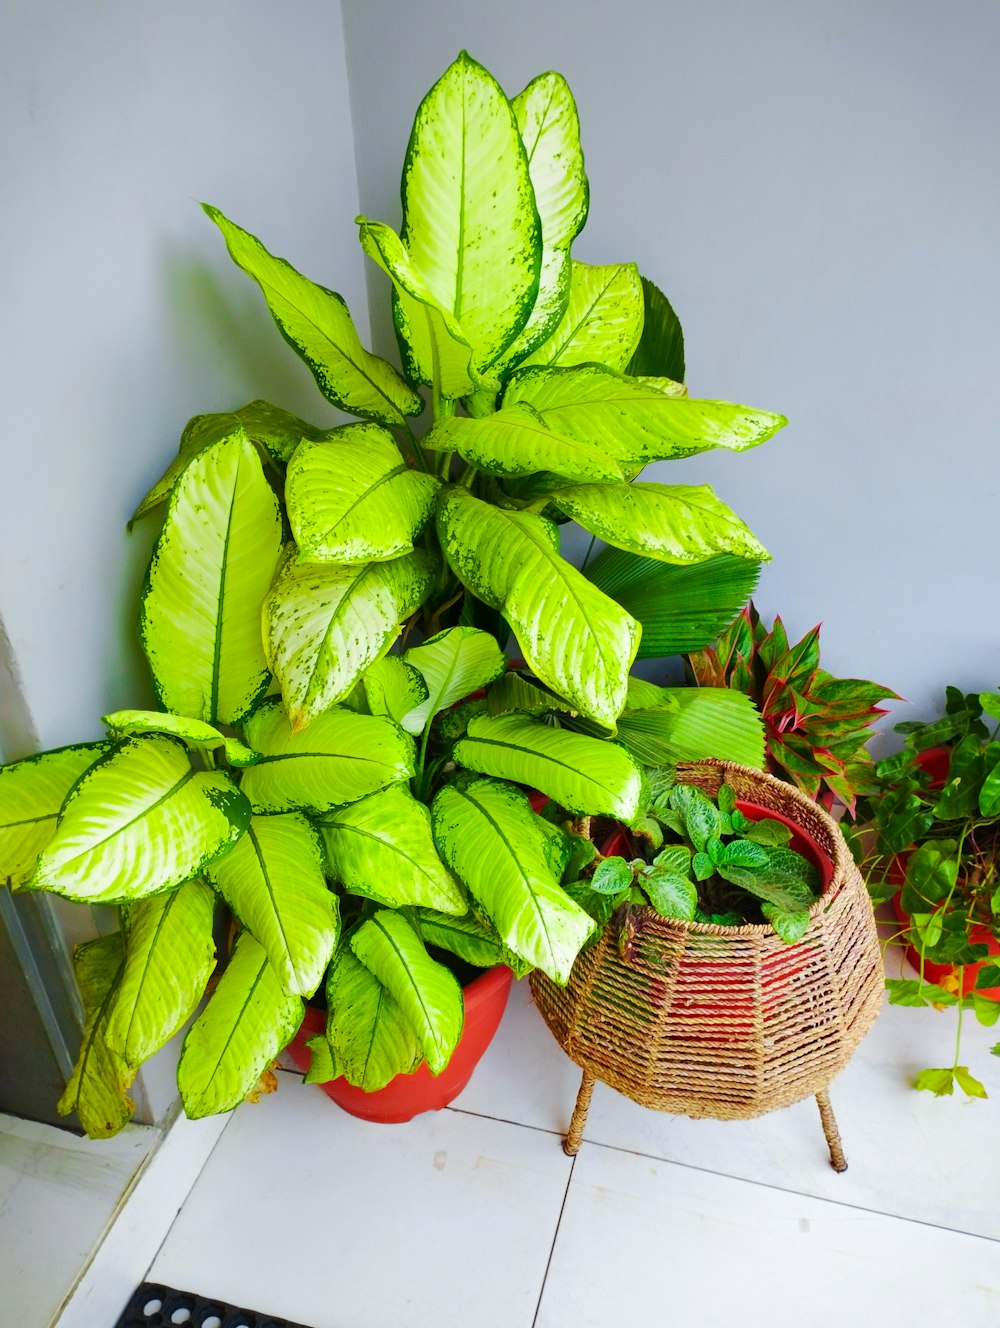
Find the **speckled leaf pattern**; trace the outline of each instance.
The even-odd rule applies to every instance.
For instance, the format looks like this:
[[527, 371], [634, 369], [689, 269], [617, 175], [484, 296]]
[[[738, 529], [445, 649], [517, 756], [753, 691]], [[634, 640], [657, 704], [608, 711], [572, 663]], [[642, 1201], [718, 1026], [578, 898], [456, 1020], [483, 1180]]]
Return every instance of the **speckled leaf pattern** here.
[[639, 642], [640, 626], [621, 608], [592, 585], [560, 556], [557, 527], [543, 517], [498, 509], [472, 496], [464, 488], [454, 487], [445, 492], [438, 507], [438, 530], [442, 548], [455, 574], [473, 594], [504, 614], [515, 634], [526, 662], [542, 681], [586, 715], [611, 729], [624, 704], [628, 673]]
[[246, 739], [263, 755], [261, 761], [243, 773], [240, 786], [256, 811], [270, 813], [303, 810], [321, 813], [339, 805], [353, 802], [391, 784], [408, 779], [415, 772], [413, 743], [393, 722], [385, 718], [361, 715], [338, 706], [319, 716], [306, 732], [293, 732], [281, 704], [275, 700], [263, 704], [246, 725]]
[[499, 678], [506, 668], [506, 657], [490, 634], [471, 627], [456, 626], [440, 633], [406, 652], [404, 658], [406, 663], [417, 668], [428, 688], [428, 699], [418, 707], [415, 717], [422, 727], [436, 714]]
[[101, 937], [78, 947], [74, 955], [74, 968], [86, 1015], [86, 1021], [78, 1057], [70, 1078], [58, 1104], [60, 1115], [76, 1113], [87, 1135], [92, 1138], [108, 1138], [118, 1133], [132, 1117], [134, 1105], [126, 1093], [136, 1073], [108, 1047], [105, 1037], [108, 1009], [114, 996], [122, 962], [122, 942], [119, 934]]
[[364, 252], [389, 276], [393, 284], [393, 314], [403, 365], [413, 383], [429, 385], [436, 381], [443, 397], [456, 398], [468, 395], [487, 382], [472, 363], [473, 349], [468, 335], [451, 312], [437, 300], [423, 274], [416, 269], [404, 244], [392, 229], [383, 223], [359, 217], [359, 239]]
[[416, 924], [425, 943], [447, 951], [475, 966], [485, 968], [506, 963], [509, 957], [494, 931], [485, 927], [472, 913], [462, 917], [454, 917], [421, 908], [416, 915]]
[[493, 76], [463, 51], [427, 94], [418, 107], [403, 167], [402, 184], [403, 220], [402, 240], [436, 300], [454, 315], [474, 349], [475, 367], [487, 370], [524, 327], [538, 295], [542, 245], [541, 228], [525, 150], [512, 106]]
[[191, 747], [213, 750], [222, 746], [228, 764], [238, 767], [243, 767], [254, 763], [259, 756], [238, 740], [223, 734], [211, 725], [202, 721], [158, 711], [122, 710], [103, 716], [102, 721], [108, 728], [114, 738], [143, 733], [157, 733], [176, 737]]
[[352, 414], [388, 424], [402, 424], [406, 416], [420, 414], [424, 403], [388, 362], [368, 352], [362, 345], [342, 296], [310, 281], [283, 259], [271, 255], [259, 240], [227, 219], [218, 209], [205, 205], [206, 214], [219, 226], [234, 262], [259, 285], [283, 337], [309, 366], [324, 397]]
[[354, 954], [391, 994], [416, 1035], [431, 1074], [438, 1075], [445, 1069], [461, 1035], [464, 1019], [462, 992], [457, 980], [449, 970], [429, 956], [421, 939], [401, 914], [382, 909], [360, 925], [351, 935], [350, 944]]
[[322, 849], [319, 835], [304, 815], [294, 813], [282, 815], [254, 815], [243, 839], [207, 873], [232, 911], [264, 949], [283, 989], [288, 993], [310, 997], [318, 987], [335, 948], [339, 932], [339, 909], [336, 896], [327, 888]]
[[398, 1074], [412, 1073], [423, 1059], [423, 1053], [415, 1032], [396, 1001], [377, 978], [344, 946], [340, 951], [330, 971], [326, 989], [328, 1010], [327, 1037], [338, 1065], [348, 1082], [370, 1093], [383, 1088]]
[[562, 488], [548, 494], [549, 501], [605, 543], [661, 561], [683, 565], [702, 562], [723, 552], [760, 562], [771, 557], [736, 514], [717, 498], [710, 486], [674, 486], [637, 482], [630, 484], [591, 484]]
[[288, 468], [285, 494], [289, 519], [302, 561], [356, 563], [371, 560], [385, 561], [411, 551], [414, 539], [430, 517], [440, 480], [408, 468], [392, 436], [377, 424], [353, 424], [333, 430], [321, 441], [303, 441]]
[[442, 788], [434, 800], [432, 811], [435, 836], [443, 856], [485, 911], [505, 944], [518, 956], [544, 971], [553, 981], [564, 985], [576, 956], [596, 928], [591, 918], [563, 892], [550, 864], [548, 829], [532, 811], [526, 795], [509, 785], [482, 778]]
[[161, 533], [154, 548], [141, 605], [141, 635], [159, 699], [166, 711], [211, 723], [239, 724], [270, 682], [260, 634], [260, 610], [282, 551], [282, 525], [277, 500], [266, 479], [255, 449], [241, 432], [203, 451], [187, 468], [174, 487]]
[[280, 684], [293, 728], [304, 728], [331, 705], [346, 697], [368, 666], [387, 651], [398, 634], [403, 621], [418, 608], [432, 586], [436, 570], [436, 559], [420, 549], [391, 561], [341, 565], [297, 564], [289, 560], [284, 564], [263, 607], [263, 628], [268, 661]]
[[463, 915], [468, 909], [467, 899], [439, 857], [432, 837], [429, 810], [415, 799], [405, 784], [397, 784], [322, 816], [320, 826], [332, 875], [349, 891], [392, 907], [425, 906], [446, 914]]
[[325, 1033], [309, 1038], [306, 1045], [311, 1053], [309, 1067], [303, 1078], [303, 1083], [326, 1083], [342, 1076], [342, 1071], [334, 1056], [333, 1051]]
[[366, 669], [361, 680], [370, 714], [387, 716], [402, 726], [406, 732], [416, 735], [422, 731], [423, 723], [417, 711], [428, 696], [427, 687], [419, 671], [396, 655], [386, 655]]
[[466, 736], [454, 745], [455, 761], [471, 770], [535, 787], [569, 810], [578, 814], [607, 815], [628, 823], [637, 815], [642, 779], [641, 771], [630, 757], [613, 743], [551, 726], [539, 720], [516, 715], [496, 716], [482, 715], [470, 720]]
[[560, 321], [569, 294], [571, 242], [583, 227], [588, 212], [589, 192], [580, 143], [579, 122], [575, 102], [566, 80], [559, 73], [547, 72], [534, 79], [512, 102], [528, 161], [528, 167], [542, 228], [542, 255], [538, 295], [526, 326], [503, 355], [499, 365], [510, 366], [535, 349]]
[[194, 1119], [232, 1110], [242, 1102], [268, 1066], [292, 1038], [301, 1023], [304, 1009], [301, 997], [285, 994], [264, 950], [248, 931], [240, 933], [224, 974], [206, 1006], [185, 1037], [177, 1073], [178, 1086], [187, 1116]]
[[109, 1047], [129, 1065], [137, 1068], [163, 1046], [194, 1012], [215, 966], [215, 946], [213, 937], [214, 893], [204, 881], [197, 879], [128, 907], [126, 918], [127, 936], [124, 967], [107, 1017], [106, 1040]]
[[546, 471], [575, 480], [621, 480], [624, 476], [623, 467], [600, 448], [552, 431], [538, 412], [525, 403], [516, 403], [481, 418], [454, 416], [440, 421], [424, 439], [424, 446], [431, 451], [455, 451], [465, 460], [491, 474], [514, 477]]
[[552, 429], [604, 449], [621, 463], [638, 468], [653, 461], [688, 456], [715, 448], [741, 451], [762, 443], [788, 422], [784, 416], [726, 402], [697, 400], [675, 395], [678, 386], [670, 380], [632, 379], [596, 364], [571, 367], [532, 366], [516, 372], [505, 394], [504, 405], [523, 401], [533, 406]]
[[523, 361], [524, 365], [544, 364], [565, 366], [596, 362], [616, 370], [623, 369], [631, 358], [641, 335], [643, 323], [643, 294], [640, 276], [634, 263], [594, 266], [572, 261], [568, 301], [560, 321], [547, 340]]
[[19, 885], [30, 877], [39, 854], [55, 833], [58, 815], [69, 791], [86, 770], [110, 750], [111, 743], [88, 743], [57, 749], [0, 767], [0, 884]]
[[244, 832], [251, 816], [248, 801], [224, 771], [194, 771], [185, 748], [169, 737], [150, 736], [125, 739], [83, 776], [67, 800], [54, 838], [41, 854], [27, 888], [48, 890], [69, 899], [84, 903], [130, 902], [174, 887], [200, 873], [206, 864], [230, 848]]

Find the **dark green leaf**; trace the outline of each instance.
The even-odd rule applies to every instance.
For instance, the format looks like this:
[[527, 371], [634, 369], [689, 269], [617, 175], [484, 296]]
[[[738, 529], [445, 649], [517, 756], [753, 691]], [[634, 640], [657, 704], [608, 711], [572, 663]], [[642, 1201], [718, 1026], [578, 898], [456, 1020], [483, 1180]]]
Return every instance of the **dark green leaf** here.
[[679, 320], [667, 298], [649, 279], [641, 277], [644, 302], [644, 320], [641, 338], [627, 367], [628, 375], [664, 377], [679, 383], [684, 381], [685, 368], [683, 334]]

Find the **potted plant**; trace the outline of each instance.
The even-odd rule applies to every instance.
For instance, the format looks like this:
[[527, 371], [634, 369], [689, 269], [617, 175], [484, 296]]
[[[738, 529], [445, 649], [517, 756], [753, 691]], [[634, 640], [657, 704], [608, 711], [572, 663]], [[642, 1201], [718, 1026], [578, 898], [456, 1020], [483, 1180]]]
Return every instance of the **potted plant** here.
[[985, 1087], [959, 1062], [963, 1013], [970, 1008], [981, 1023], [992, 1027], [1000, 1016], [1000, 789], [1000, 744], [997, 740], [1000, 693], [966, 694], [951, 686], [946, 691], [944, 715], [930, 722], [906, 722], [895, 727], [906, 736], [903, 750], [877, 764], [879, 790], [864, 809], [875, 832], [874, 897], [891, 899], [909, 959], [919, 977], [887, 980], [890, 1003], [956, 1008], [958, 1025], [954, 1065], [924, 1070], [917, 1077], [916, 1086], [939, 1095], [952, 1093], [956, 1084], [969, 1096], [986, 1097]]
[[[574, 812], [634, 819], [642, 785], [634, 750], [651, 740], [684, 756], [759, 751], [759, 727], [749, 706], [708, 691], [692, 706], [660, 688], [651, 699], [628, 673], [638, 653], [694, 647], [713, 637], [747, 598], [766, 550], [709, 487], [637, 481], [645, 464], [719, 447], [739, 451], [765, 440], [786, 421], [774, 413], [686, 396], [680, 328], [666, 298], [630, 264], [591, 267], [570, 257], [589, 203], [575, 105], [562, 76], [544, 73], [511, 101], [484, 67], [462, 52], [419, 106], [403, 169], [403, 230], [359, 218], [362, 248], [388, 274], [404, 373], [362, 347], [342, 297], [309, 280], [213, 207], [206, 207], [239, 267], [258, 283], [283, 337], [309, 366], [324, 397], [359, 420], [325, 431], [264, 402], [191, 420], [176, 457], [135, 514], [163, 513], [141, 600], [140, 630], [161, 711], [108, 715], [109, 739], [48, 753], [0, 770], [0, 875], [14, 885], [121, 908], [121, 930], [80, 949], [77, 973], [89, 1017], [79, 1061], [62, 1103], [94, 1134], [111, 1134], [129, 1118], [128, 1086], [137, 1068], [210, 996], [186, 1037], [177, 1076], [186, 1111], [196, 1116], [237, 1106], [303, 1021], [303, 999], [325, 992], [328, 1013], [314, 1078], [339, 1072], [366, 1090], [423, 1060], [435, 1076], [445, 1068], [463, 1030], [462, 993], [439, 954], [541, 967], [562, 983], [594, 924], [561, 886], [576, 844], [568, 833], [536, 815], [518, 785], [539, 789]], [[614, 548], [583, 575], [560, 556], [558, 526], [571, 519]], [[217, 955], [212, 914], [220, 896], [238, 921], [232, 953]], [[511, 630], [526, 668], [501, 677]], [[412, 422], [423, 410], [429, 388], [431, 427], [419, 437]], [[453, 711], [449, 707], [494, 678], [487, 696]]]

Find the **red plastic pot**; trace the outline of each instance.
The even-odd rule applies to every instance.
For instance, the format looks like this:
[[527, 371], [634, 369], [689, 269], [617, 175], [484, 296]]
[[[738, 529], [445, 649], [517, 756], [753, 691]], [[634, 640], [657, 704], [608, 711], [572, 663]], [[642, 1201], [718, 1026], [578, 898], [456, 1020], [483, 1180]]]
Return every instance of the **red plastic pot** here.
[[[467, 1085], [475, 1068], [496, 1032], [505, 1010], [513, 978], [513, 972], [503, 965], [484, 972], [463, 989], [465, 1016], [462, 1035], [447, 1068], [435, 1078], [424, 1063], [412, 1074], [396, 1076], [384, 1089], [368, 1093], [340, 1078], [318, 1086], [342, 1109], [359, 1118], [376, 1123], [402, 1123], [425, 1111], [438, 1110], [448, 1105]], [[304, 1071], [310, 1066], [311, 1053], [306, 1044], [311, 1037], [324, 1032], [325, 1012], [313, 1006], [307, 1006], [304, 1020], [288, 1050], [296, 1064]]]

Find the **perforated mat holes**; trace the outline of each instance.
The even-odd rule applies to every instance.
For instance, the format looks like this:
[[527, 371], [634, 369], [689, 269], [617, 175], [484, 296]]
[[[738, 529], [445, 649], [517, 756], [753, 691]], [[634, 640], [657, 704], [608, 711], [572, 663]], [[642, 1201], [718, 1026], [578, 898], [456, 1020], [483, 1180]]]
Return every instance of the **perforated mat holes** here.
[[309, 1328], [304, 1325], [258, 1312], [240, 1308], [218, 1300], [150, 1283], [144, 1283], [135, 1291], [115, 1328]]

